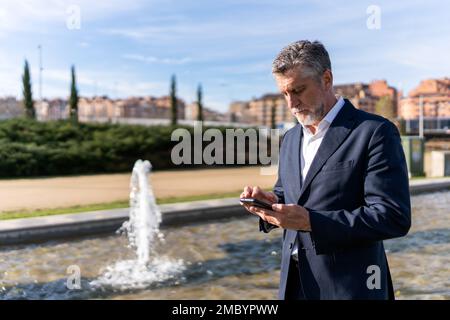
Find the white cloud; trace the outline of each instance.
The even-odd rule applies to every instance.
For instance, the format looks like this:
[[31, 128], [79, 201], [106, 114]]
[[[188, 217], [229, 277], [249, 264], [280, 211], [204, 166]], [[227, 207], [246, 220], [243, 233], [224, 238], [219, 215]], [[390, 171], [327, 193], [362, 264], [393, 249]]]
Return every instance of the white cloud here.
[[271, 68], [272, 60], [262, 61], [252, 62], [252, 61], [244, 63], [230, 64], [219, 66], [213, 66], [207, 70], [216, 73], [221, 73], [239, 75], [247, 75], [251, 74], [266, 75], [271, 75]]
[[173, 64], [175, 65], [184, 64], [192, 61], [192, 59], [188, 57], [178, 58], [160, 58], [152, 56], [147, 56], [136, 54], [125, 54], [122, 58], [148, 63], [152, 63]]
[[[90, 96], [95, 94], [100, 95], [107, 95], [111, 97], [120, 96], [120, 97], [146, 95], [158, 95], [165, 94], [168, 89], [168, 83], [155, 81], [147, 81], [139, 79], [136, 75], [115, 71], [107, 72], [99, 70], [76, 70], [76, 75], [77, 83], [79, 87], [81, 95]], [[51, 70], [46, 70], [44, 74], [45, 80], [61, 84], [51, 90], [55, 93], [50, 96], [56, 96], [59, 92], [63, 93], [63, 96], [67, 95], [70, 81], [70, 70], [64, 70], [55, 69]]]
[[442, 72], [450, 75], [450, 64], [444, 62], [448, 60], [450, 49], [450, 42], [440, 41], [440, 39], [434, 39], [437, 41], [415, 42], [406, 44], [400, 48], [390, 49], [387, 54], [387, 57], [396, 63], [410, 67], [422, 72], [425, 71], [431, 73]]
[[[76, 69], [76, 77], [77, 85], [82, 96], [103, 95], [107, 95], [111, 97], [118, 97], [149, 95], [163, 95], [167, 94], [169, 86], [169, 82], [149, 81], [143, 80], [134, 74], [115, 71], [107, 72], [100, 70], [82, 70]], [[71, 79], [70, 72], [70, 68], [64, 69], [53, 69], [43, 69], [43, 94], [44, 98], [68, 97], [69, 89]], [[21, 97], [22, 84], [21, 79], [23, 66], [15, 67], [2, 66], [0, 69], [0, 97], [13, 95], [17, 98]], [[34, 98], [38, 99], [38, 80], [39, 72], [37, 67], [31, 67], [31, 74], [33, 94]]]
[[[179, 40], [188, 42], [195, 41], [204, 42], [210, 40], [250, 40], [254, 42], [256, 38], [265, 39], [272, 39], [277, 36], [282, 37], [296, 33], [315, 32], [325, 29], [330, 26], [346, 22], [353, 19], [360, 18], [365, 27], [365, 11], [358, 12], [347, 7], [342, 7], [343, 14], [337, 14], [335, 9], [321, 12], [320, 16], [308, 14], [299, 6], [295, 10], [285, 11], [281, 14], [275, 11], [257, 11], [253, 14], [237, 11], [223, 15], [207, 14], [199, 20], [188, 17], [179, 16], [171, 21], [147, 21], [129, 26], [104, 28], [99, 31], [105, 34], [124, 37], [143, 42], [160, 41], [164, 43], [172, 43]], [[244, 44], [240, 42], [236, 45]]]
[[[106, 1], [78, 0], [0, 0], [0, 38], [9, 37], [0, 55], [0, 95], [13, 93], [20, 95], [21, 87], [20, 78], [25, 54], [34, 68], [37, 64], [37, 43], [42, 43], [48, 51], [44, 51], [46, 66], [64, 68], [65, 64], [74, 61], [77, 66], [77, 77], [81, 94], [90, 95], [95, 91], [99, 94], [138, 95], [157, 95], [168, 94], [169, 76], [175, 69], [180, 78], [179, 96], [187, 100], [194, 100], [196, 82], [210, 83], [205, 93], [212, 101], [211, 106], [223, 109], [230, 98], [246, 99], [276, 88], [270, 76], [271, 59], [282, 47], [292, 41], [300, 39], [322, 40], [330, 52], [337, 82], [358, 81], [369, 81], [375, 78], [386, 78], [392, 85], [401, 82], [407, 88], [416, 85], [423, 78], [450, 74], [447, 54], [450, 48], [444, 37], [450, 31], [445, 19], [449, 5], [438, 5], [435, 0], [399, 2], [379, 1], [382, 17], [381, 30], [371, 32], [366, 29], [366, 9], [369, 3], [336, 3], [330, 0], [324, 2], [287, 0], [282, 2], [255, 0], [223, 2], [215, 4], [205, 1], [118, 0]], [[68, 5], [80, 5], [83, 33], [68, 35], [73, 44], [51, 52], [52, 45], [44, 42], [54, 41], [56, 49], [63, 42], [57, 33], [58, 26], [65, 29]], [[67, 70], [54, 68], [44, 70], [44, 96], [67, 95], [71, 72], [67, 65]], [[33, 69], [33, 89], [37, 93], [37, 72]], [[23, 36], [25, 41], [15, 46], [13, 40]], [[131, 61], [143, 62], [138, 68]], [[167, 72], [167, 81], [160, 81], [164, 76]], [[229, 84], [222, 87], [219, 82]]]
[[107, 17], [138, 9], [144, 5], [148, 5], [148, 2], [143, 0], [127, 0], [126, 2], [119, 0], [100, 1], [82, 0], [73, 1], [69, 0], [2, 0], [0, 10], [0, 35], [5, 36], [8, 32], [15, 31], [34, 31], [38, 28], [44, 28], [55, 23], [59, 24], [62, 28], [66, 26], [66, 22], [71, 13], [67, 11], [69, 7], [74, 5], [80, 8], [81, 21], [87, 21], [98, 20]]

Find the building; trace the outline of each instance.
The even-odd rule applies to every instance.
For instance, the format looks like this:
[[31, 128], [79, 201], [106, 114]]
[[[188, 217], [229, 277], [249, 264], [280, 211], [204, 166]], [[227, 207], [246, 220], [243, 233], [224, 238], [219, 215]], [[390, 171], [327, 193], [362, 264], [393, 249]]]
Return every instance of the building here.
[[256, 115], [252, 115], [249, 110], [249, 102], [241, 101], [235, 101], [230, 104], [229, 109], [229, 120], [232, 122], [249, 124], [253, 124], [256, 123], [256, 119], [257, 119]]
[[389, 86], [386, 80], [376, 80], [367, 84], [360, 82], [347, 84], [335, 85], [334, 87], [336, 94], [340, 95], [350, 100], [356, 108], [372, 113], [379, 114], [388, 118], [393, 119], [398, 116], [398, 106], [399, 94], [395, 87]]
[[3, 97], [5, 98], [0, 98], [0, 120], [8, 119], [22, 116], [25, 114], [25, 110], [21, 101], [18, 100], [14, 97]]
[[114, 100], [110, 99], [106, 96], [97, 96], [92, 98], [88, 98], [84, 97], [79, 99], [78, 106], [78, 120], [81, 122], [86, 122], [109, 121], [114, 118], [119, 117], [122, 115], [118, 106], [121, 100]]
[[429, 79], [421, 81], [419, 85], [410, 92], [407, 97], [401, 99], [399, 105], [399, 117], [406, 119], [415, 119], [419, 118], [420, 112], [420, 99], [422, 99], [423, 105], [423, 114], [425, 118], [450, 118], [450, 78], [442, 78], [440, 79]]
[[[373, 113], [377, 113], [389, 118], [397, 118], [398, 92], [394, 87], [388, 85], [386, 80], [376, 80], [368, 84], [362, 83], [356, 83], [335, 85], [335, 93], [347, 98], [358, 108]], [[238, 101], [231, 103], [229, 108], [230, 120], [233, 122], [256, 124], [270, 127], [272, 122], [272, 115], [274, 111], [275, 122], [278, 127], [281, 124], [289, 124], [296, 121], [288, 108], [284, 97], [280, 94], [267, 94], [259, 98], [247, 102], [243, 101]]]
[[[227, 115], [203, 106], [203, 121], [213, 121], [224, 122], [229, 121], [229, 117]], [[185, 119], [188, 120], [197, 120], [198, 116], [198, 102], [194, 102], [186, 106], [185, 113]]]
[[36, 119], [40, 121], [44, 121], [66, 119], [69, 117], [69, 108], [67, 100], [61, 99], [52, 99], [51, 100], [45, 99], [42, 101], [38, 101], [34, 103], [35, 110], [36, 114]]
[[[170, 119], [171, 114], [170, 103], [170, 97], [163, 96], [159, 98], [147, 96], [145, 97], [131, 97], [123, 99], [111, 99], [106, 96], [96, 97], [91, 98], [81, 97], [78, 103], [78, 118], [80, 122], [106, 122], [124, 118]], [[35, 105], [37, 119], [43, 121], [65, 119], [69, 118], [69, 106], [67, 100], [59, 99], [46, 100], [46, 99], [41, 102], [36, 102]], [[185, 111], [185, 102], [178, 98], [178, 119], [184, 119]]]
[[285, 98], [280, 94], [266, 94], [261, 97], [254, 99], [248, 102], [238, 101], [231, 103], [229, 109], [230, 119], [232, 122], [236, 122], [261, 125], [264, 126], [271, 127], [272, 123], [272, 117], [274, 117], [276, 127], [277, 126], [286, 123], [290, 123], [296, 120], [295, 119], [287, 106]]

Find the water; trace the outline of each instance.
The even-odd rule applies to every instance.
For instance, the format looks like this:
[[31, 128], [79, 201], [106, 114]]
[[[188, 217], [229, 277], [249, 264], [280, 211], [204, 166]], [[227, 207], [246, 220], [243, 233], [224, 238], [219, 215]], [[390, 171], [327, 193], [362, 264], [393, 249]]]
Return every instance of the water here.
[[163, 234], [159, 230], [162, 217], [156, 202], [149, 178], [149, 174], [151, 169], [151, 165], [149, 161], [137, 160], [133, 168], [130, 183], [130, 216], [129, 220], [125, 222], [118, 232], [123, 232], [127, 234], [129, 243], [128, 247], [135, 249], [136, 255], [136, 259], [122, 260], [118, 261], [114, 265], [106, 267], [105, 272], [97, 279], [90, 282], [89, 286], [93, 289], [99, 288], [103, 289], [109, 287], [123, 290], [132, 289], [142, 289], [154, 283], [165, 281], [174, 277], [185, 269], [181, 259], [175, 260], [165, 256], [159, 256], [155, 250], [158, 241], [164, 242]]
[[149, 161], [137, 160], [133, 168], [130, 184], [130, 219], [123, 224], [121, 230], [126, 231], [131, 246], [136, 248], [137, 259], [137, 263], [143, 265], [149, 262], [150, 256], [153, 252], [156, 238], [163, 239], [163, 235], [159, 230], [159, 226], [161, 222], [161, 212], [156, 204], [155, 199], [148, 176], [151, 169], [151, 165]]
[[[156, 243], [154, 249], [160, 259], [172, 261], [184, 260], [184, 270], [161, 281], [148, 281], [140, 286], [90, 286], [91, 282], [99, 279], [99, 275], [104, 275], [108, 266], [113, 266], [119, 261], [136, 260], [136, 251], [129, 247], [127, 238], [122, 235], [81, 239], [74, 241], [54, 241], [36, 245], [3, 247], [0, 251], [0, 299], [32, 298], [37, 299], [201, 299], [276, 299], [279, 276], [281, 233], [278, 229], [268, 234], [258, 233], [258, 223], [256, 217], [246, 217], [241, 219], [232, 219], [203, 224], [164, 229], [165, 241]], [[413, 214], [413, 226], [407, 237], [385, 241], [397, 299], [450, 299], [450, 218], [448, 206], [450, 202], [450, 191], [412, 196]], [[82, 277], [80, 290], [67, 290], [66, 283], [68, 276], [67, 269], [69, 265], [79, 265]], [[164, 260], [158, 262], [164, 266]]]

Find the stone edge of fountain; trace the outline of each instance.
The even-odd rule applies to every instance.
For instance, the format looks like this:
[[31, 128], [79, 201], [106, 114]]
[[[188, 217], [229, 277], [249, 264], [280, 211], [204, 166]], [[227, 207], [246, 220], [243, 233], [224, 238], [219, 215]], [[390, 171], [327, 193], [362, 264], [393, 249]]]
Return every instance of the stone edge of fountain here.
[[[120, 228], [124, 221], [129, 219], [129, 208], [117, 209], [105, 210], [71, 214], [55, 215], [51, 216], [6, 220], [0, 222], [0, 246], [30, 243], [36, 243], [56, 239], [61, 239], [91, 235], [113, 233]], [[159, 206], [162, 213], [163, 220], [161, 224], [162, 227], [178, 226], [188, 224], [234, 217], [247, 217], [249, 216], [243, 208], [239, 204], [236, 198], [229, 198], [225, 199], [208, 200], [162, 205]]]
[[[83, 236], [113, 233], [129, 218], [128, 208], [108, 210], [30, 218], [6, 220], [0, 222], [0, 246], [42, 242], [50, 240], [71, 238]], [[163, 205], [159, 206], [163, 216], [162, 227], [179, 226], [194, 223], [202, 223], [226, 218], [249, 217], [249, 215], [238, 202], [237, 198], [206, 200]], [[429, 181], [419, 180], [410, 182], [410, 195], [440, 191], [450, 189], [450, 179], [425, 179]]]

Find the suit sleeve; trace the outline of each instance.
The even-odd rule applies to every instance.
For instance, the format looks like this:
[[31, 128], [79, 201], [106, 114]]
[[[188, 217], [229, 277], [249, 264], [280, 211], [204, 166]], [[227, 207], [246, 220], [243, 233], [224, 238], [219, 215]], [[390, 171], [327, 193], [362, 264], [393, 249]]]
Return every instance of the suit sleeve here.
[[375, 130], [369, 143], [367, 155], [367, 164], [364, 182], [364, 195], [365, 205], [350, 211], [346, 210], [322, 211], [307, 208], [310, 213], [311, 237], [318, 254], [330, 252], [347, 247], [351, 247], [366, 242], [370, 242], [405, 236], [411, 227], [411, 212], [408, 173], [399, 133], [396, 127], [390, 121], [385, 121]]
[[[279, 175], [276, 183], [273, 189], [273, 192], [277, 195], [278, 199], [278, 203], [284, 204], [285, 202], [284, 197], [284, 193], [283, 189]], [[259, 228], [261, 232], [267, 233], [276, 228], [278, 228], [278, 226], [269, 223], [260, 218], [259, 221]]]
[[[278, 198], [278, 202], [276, 203], [285, 204], [284, 191], [280, 177], [280, 164], [279, 162], [278, 169], [278, 177], [273, 189], [273, 191]], [[260, 218], [259, 221], [259, 230], [262, 232], [267, 233], [276, 228], [278, 228], [278, 226], [276, 226], [265, 221]], [[281, 145], [284, 138], [283, 138], [280, 144]], [[281, 146], [280, 149], [281, 151]]]

